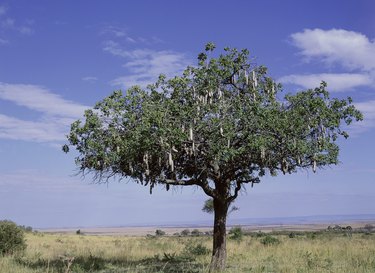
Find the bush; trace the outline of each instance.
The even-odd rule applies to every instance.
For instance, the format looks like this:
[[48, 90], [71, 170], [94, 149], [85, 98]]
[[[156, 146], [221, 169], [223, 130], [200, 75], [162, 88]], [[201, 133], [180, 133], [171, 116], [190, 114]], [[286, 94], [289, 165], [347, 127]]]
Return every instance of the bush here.
[[196, 245], [191, 242], [190, 242], [185, 246], [184, 253], [185, 255], [190, 256], [199, 256], [206, 255], [210, 253], [210, 250], [206, 247], [200, 243]]
[[156, 236], [163, 236], [167, 233], [165, 231], [158, 229], [157, 229], [155, 233]]
[[276, 245], [280, 243], [280, 240], [276, 238], [269, 235], [266, 235], [261, 241], [262, 244], [265, 245]]
[[190, 235], [190, 230], [189, 229], [185, 229], [181, 231], [181, 235], [183, 236], [187, 236]]
[[197, 229], [195, 229], [191, 231], [191, 235], [196, 236], [202, 235], [201, 234], [201, 232]]
[[8, 255], [23, 251], [26, 247], [26, 245], [24, 237], [24, 232], [22, 228], [18, 227], [15, 223], [11, 221], [3, 220], [4, 221], [0, 221], [0, 256]]
[[229, 238], [234, 240], [241, 241], [243, 237], [243, 232], [241, 227], [239, 226], [237, 227], [233, 227], [229, 232], [229, 236], [230, 234]]

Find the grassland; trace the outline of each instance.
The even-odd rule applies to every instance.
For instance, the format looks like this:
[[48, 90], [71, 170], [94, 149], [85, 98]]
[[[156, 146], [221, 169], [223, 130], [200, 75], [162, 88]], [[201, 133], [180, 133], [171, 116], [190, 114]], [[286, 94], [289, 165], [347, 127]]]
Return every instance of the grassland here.
[[[28, 233], [26, 237], [28, 246], [24, 254], [0, 258], [0, 273], [19, 273], [96, 272], [136, 272], [157, 272], [161, 273], [184, 272], [206, 272], [210, 261], [211, 236], [159, 236], [137, 237], [115, 236], [97, 236], [87, 235]], [[259, 232], [244, 236], [241, 241], [228, 240], [228, 261], [227, 272], [252, 272], [303, 273], [307, 272], [356, 273], [375, 272], [375, 234], [354, 233], [350, 238], [347, 233], [325, 232], [294, 233], [292, 237], [287, 233], [279, 233], [271, 235], [280, 242], [265, 244], [265, 234]]]

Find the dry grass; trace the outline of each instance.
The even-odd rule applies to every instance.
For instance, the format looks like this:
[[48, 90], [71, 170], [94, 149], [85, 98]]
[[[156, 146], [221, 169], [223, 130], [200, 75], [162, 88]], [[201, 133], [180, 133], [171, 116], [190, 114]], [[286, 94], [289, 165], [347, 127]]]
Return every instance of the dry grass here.
[[[180, 272], [206, 272], [210, 259], [210, 254], [199, 255], [191, 249], [198, 245], [204, 248], [211, 248], [211, 238], [206, 236], [194, 237], [159, 237], [155, 238], [115, 236], [95, 236], [51, 234], [27, 234], [27, 241], [28, 247], [24, 255], [0, 258], [0, 272], [4, 273], [59, 272]], [[290, 239], [287, 235], [279, 235], [275, 236], [280, 240], [280, 244], [267, 246], [261, 243], [262, 237], [245, 236], [241, 242], [228, 240], [228, 267], [227, 272], [266, 272], [289, 273], [324, 272], [341, 273], [345, 272], [356, 273], [375, 272], [375, 235], [353, 234], [353, 237], [348, 237], [343, 234], [335, 234], [323, 233], [315, 236], [307, 235], [300, 235]]]

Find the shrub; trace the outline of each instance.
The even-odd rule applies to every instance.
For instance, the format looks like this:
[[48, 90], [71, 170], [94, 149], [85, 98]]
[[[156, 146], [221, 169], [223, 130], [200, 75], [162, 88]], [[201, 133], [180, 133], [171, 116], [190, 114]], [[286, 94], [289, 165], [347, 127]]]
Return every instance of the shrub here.
[[181, 231], [181, 235], [183, 236], [187, 236], [190, 235], [190, 230], [189, 229], [185, 229]]
[[22, 228], [18, 227], [15, 223], [11, 221], [3, 220], [4, 221], [0, 221], [0, 256], [8, 255], [23, 251], [26, 247], [26, 245], [24, 237], [24, 232]]
[[290, 232], [292, 233], [289, 233], [288, 237], [289, 235], [289, 238], [295, 238], [296, 236], [296, 234], [294, 232]]
[[265, 245], [276, 245], [280, 243], [280, 240], [276, 238], [269, 235], [266, 235], [261, 241], [262, 244]]
[[163, 236], [167, 233], [165, 231], [158, 229], [157, 229], [155, 233], [156, 236]]
[[77, 235], [80, 235], [81, 234], [81, 230], [79, 228], [76, 232]]
[[201, 232], [197, 229], [195, 229], [191, 231], [191, 235], [196, 236], [202, 235], [201, 234]]
[[184, 253], [185, 255], [190, 256], [199, 256], [206, 255], [210, 253], [210, 250], [206, 247], [200, 243], [196, 245], [191, 242], [190, 242], [185, 246]]
[[241, 227], [239, 226], [237, 227], [233, 227], [229, 232], [229, 236], [230, 234], [229, 238], [234, 240], [241, 241], [243, 237], [243, 232]]

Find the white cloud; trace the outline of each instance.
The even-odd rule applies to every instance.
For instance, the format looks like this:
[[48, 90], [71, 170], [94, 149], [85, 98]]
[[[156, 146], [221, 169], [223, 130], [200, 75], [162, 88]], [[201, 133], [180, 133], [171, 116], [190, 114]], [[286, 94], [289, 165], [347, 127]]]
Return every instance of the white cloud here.
[[123, 28], [117, 27], [109, 25], [105, 27], [104, 27], [102, 31], [101, 30], [101, 34], [110, 34], [115, 36], [116, 37], [128, 37], [127, 32], [125, 28]]
[[80, 118], [88, 107], [77, 103], [66, 100], [59, 96], [40, 86], [20, 84], [9, 84], [0, 82], [0, 99], [9, 101], [32, 110], [40, 112], [43, 115], [37, 120], [23, 120], [18, 118], [0, 114], [0, 138], [6, 139], [53, 143], [59, 142], [65, 139], [65, 136], [68, 132], [70, 124], [76, 119]]
[[83, 81], [91, 82], [95, 82], [99, 79], [96, 77], [91, 76], [87, 76], [82, 78]]
[[320, 74], [306, 74], [308, 75], [294, 74], [290, 75], [279, 78], [278, 81], [285, 84], [294, 84], [302, 87], [307, 89], [312, 88], [318, 87], [322, 81], [328, 82], [328, 90], [332, 92], [342, 92], [354, 89], [354, 88], [362, 86], [372, 86], [374, 83], [374, 79], [371, 78], [369, 74], [351, 73], [331, 74], [333, 73], [324, 73]]
[[174, 76], [182, 72], [190, 62], [185, 55], [177, 52], [163, 50], [159, 51], [147, 49], [143, 49], [127, 50], [122, 48], [117, 42], [111, 41], [107, 41], [104, 46], [103, 50], [115, 56], [123, 57], [127, 62], [123, 65], [129, 72], [129, 74], [117, 78], [111, 81], [111, 85], [129, 87], [135, 85], [145, 86], [155, 81], [160, 74], [164, 74], [170, 77]]
[[[1, 20], [0, 23], [0, 29], [4, 30], [5, 31], [15, 31], [21, 34], [25, 35], [29, 35], [33, 34], [34, 30], [29, 26], [35, 22], [32, 20], [26, 20], [26, 24], [16, 24], [16, 20], [14, 18], [8, 17], [6, 18]], [[0, 6], [0, 17], [5, 14], [7, 10], [4, 6]]]
[[307, 62], [314, 60], [318, 60], [329, 66], [337, 65], [341, 71], [347, 71], [340, 73], [294, 74], [281, 77], [279, 81], [283, 83], [297, 85], [306, 88], [317, 87], [322, 80], [327, 82], [330, 91], [336, 92], [353, 90], [358, 87], [366, 86], [371, 88], [375, 88], [375, 42], [371, 40], [362, 33], [340, 29], [323, 30], [321, 29], [305, 29], [304, 31], [292, 34], [291, 41], [300, 51], [300, 53]]
[[77, 117], [81, 116], [84, 111], [87, 107], [64, 99], [57, 95], [42, 87], [34, 85], [20, 84], [9, 84], [0, 82], [0, 99], [7, 100], [16, 103], [17, 105], [26, 107], [32, 110], [35, 110], [49, 115], [62, 116], [73, 117]]
[[[34, 121], [28, 121], [15, 118], [0, 114], [0, 138], [5, 139], [20, 140], [38, 142], [46, 142], [63, 141], [67, 132], [67, 127], [65, 123], [60, 123], [56, 120]], [[74, 119], [71, 120], [73, 123]]]
[[15, 172], [2, 172], [0, 175], [0, 193], [6, 193], [12, 191], [32, 192], [35, 193], [42, 192], [46, 194], [51, 194], [56, 193], [67, 192], [71, 193], [73, 191], [85, 192], [86, 194], [91, 191], [96, 189], [87, 185], [87, 183], [82, 183], [78, 177], [75, 178], [58, 176], [46, 173], [39, 170], [29, 169], [22, 169]]
[[5, 6], [0, 6], [0, 16], [1, 16], [5, 14], [7, 10]]
[[0, 45], [5, 45], [9, 43], [9, 41], [4, 39], [0, 38]]
[[371, 40], [363, 34], [357, 32], [340, 29], [323, 30], [321, 29], [306, 29], [302, 32], [295, 33], [291, 35], [292, 43], [301, 50], [301, 54], [308, 60], [316, 58], [328, 64], [337, 64], [351, 70], [359, 69], [365, 71], [367, 71], [375, 69], [375, 42]]
[[370, 128], [375, 128], [375, 100], [370, 101], [358, 103], [355, 103], [356, 108], [362, 112], [364, 116], [364, 120], [361, 122], [353, 124], [353, 130], [358, 133], [368, 130]]

